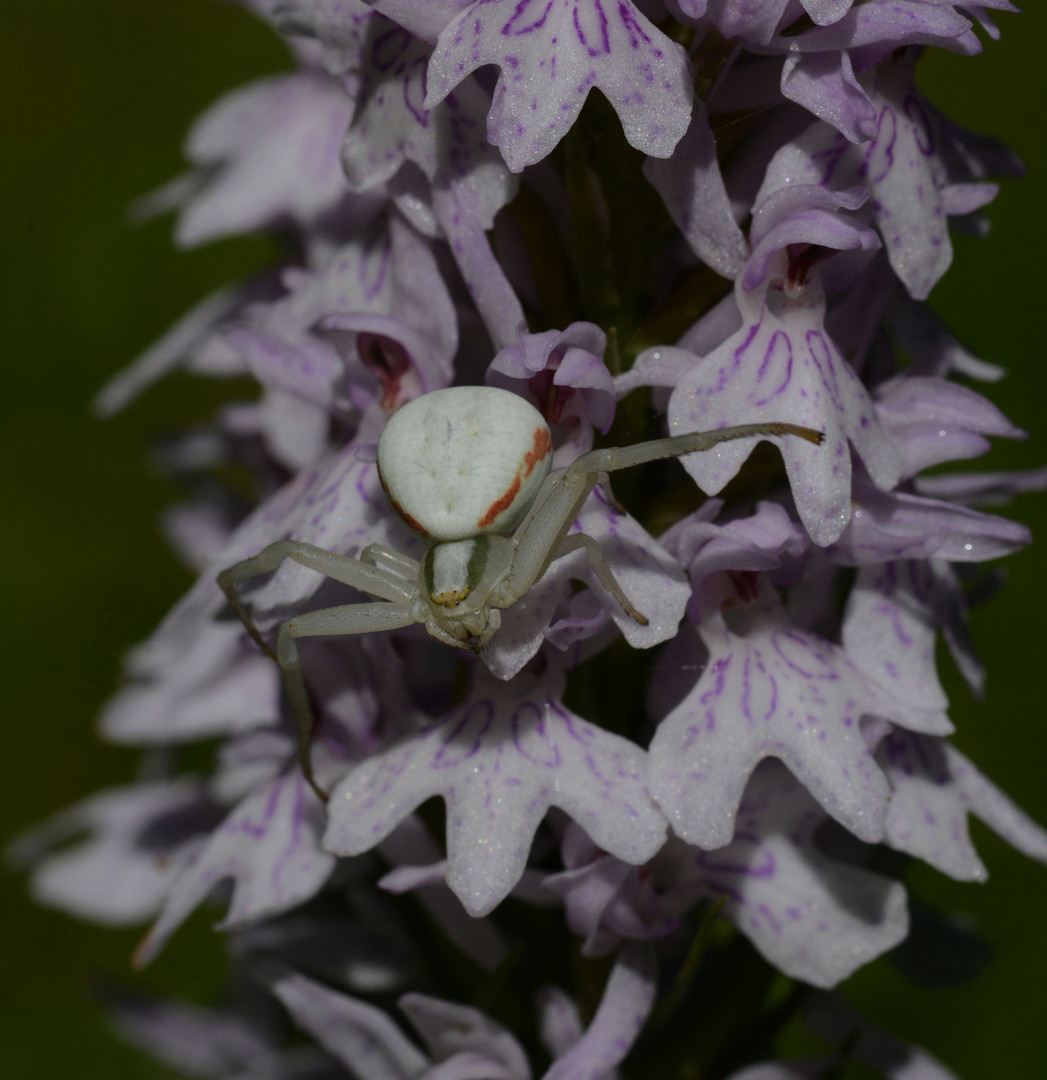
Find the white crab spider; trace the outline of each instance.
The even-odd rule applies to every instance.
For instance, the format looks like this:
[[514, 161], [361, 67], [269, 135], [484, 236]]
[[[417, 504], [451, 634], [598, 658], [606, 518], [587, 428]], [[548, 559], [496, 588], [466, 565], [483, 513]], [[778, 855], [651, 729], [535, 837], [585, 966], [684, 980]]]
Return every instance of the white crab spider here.
[[[461, 387], [435, 391], [405, 404], [389, 419], [376, 448], [379, 476], [395, 510], [430, 545], [421, 562], [379, 545], [369, 545], [358, 559], [292, 540], [277, 542], [218, 574], [217, 581], [254, 640], [278, 662], [299, 727], [299, 756], [304, 775], [321, 798], [327, 798], [312, 776], [308, 740], [314, 720], [296, 643], [300, 637], [370, 633], [422, 622], [432, 636], [449, 645], [480, 651], [500, 628], [500, 613], [521, 598], [556, 559], [581, 548], [600, 582], [635, 621], [648, 622], [625, 596], [595, 539], [580, 533], [567, 534], [590, 491], [604, 474], [657, 460], [705, 450], [721, 442], [737, 438], [794, 435], [819, 444], [824, 436], [815, 430], [787, 423], [756, 423], [659, 439], [623, 448], [598, 449], [583, 455], [566, 468], [549, 473], [553, 442], [543, 416], [524, 399], [508, 391], [486, 387]], [[304, 613], [285, 622], [278, 630], [275, 651], [264, 641], [238, 597], [234, 586], [250, 577], [275, 570], [286, 557], [379, 599], [375, 602], [351, 604]]]

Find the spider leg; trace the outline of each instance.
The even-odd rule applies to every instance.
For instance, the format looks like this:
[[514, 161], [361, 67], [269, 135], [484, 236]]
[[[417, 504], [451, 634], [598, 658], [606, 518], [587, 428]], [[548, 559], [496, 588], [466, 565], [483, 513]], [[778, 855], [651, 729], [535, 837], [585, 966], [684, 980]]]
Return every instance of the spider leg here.
[[253, 639], [270, 658], [277, 659], [275, 652], [262, 637], [236, 592], [236, 585], [254, 576], [274, 571], [284, 559], [289, 558], [332, 579], [393, 603], [409, 603], [413, 597], [413, 590], [393, 580], [371, 563], [366, 563], [352, 557], [331, 552], [308, 543], [288, 540], [270, 544], [256, 555], [243, 560], [220, 572], [216, 580], [231, 606]]
[[641, 625], [648, 625], [648, 620], [629, 600], [613, 574], [600, 546], [593, 538], [583, 533], [575, 533], [568, 536], [555, 553], [553, 561], [579, 548], [584, 549], [590, 565], [603, 587], [612, 594], [626, 613]]
[[298, 725], [298, 758], [305, 778], [322, 801], [328, 801], [327, 793], [318, 785], [313, 774], [310, 756], [311, 733], [314, 726], [314, 713], [304, 678], [299, 651], [296, 641], [300, 637], [362, 634], [394, 629], [409, 625], [415, 621], [408, 606], [397, 603], [378, 602], [340, 606], [312, 611], [295, 617], [282, 625], [277, 634], [275, 657], [281, 669], [285, 688]]
[[706, 450], [722, 442], [735, 439], [795, 435], [815, 444], [822, 443], [824, 436], [816, 430], [784, 422], [771, 422], [741, 425], [704, 432], [693, 432], [638, 444], [630, 447], [597, 449], [584, 454], [562, 471], [551, 473], [543, 483], [528, 514], [518, 528], [513, 539], [516, 550], [511, 568], [492, 596], [492, 602], [503, 608], [510, 605], [527, 591], [544, 573], [567, 537], [568, 532], [588, 494], [603, 474], [658, 460]]

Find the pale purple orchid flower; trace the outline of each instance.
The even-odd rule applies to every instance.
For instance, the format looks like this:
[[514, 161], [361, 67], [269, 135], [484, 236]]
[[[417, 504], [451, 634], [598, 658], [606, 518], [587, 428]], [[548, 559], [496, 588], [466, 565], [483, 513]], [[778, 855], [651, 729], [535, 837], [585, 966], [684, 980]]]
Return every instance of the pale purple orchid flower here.
[[[753, 966], [751, 1013], [732, 1019], [743, 1032], [769, 1014], [763, 992], [774, 973], [827, 990], [916, 932], [895, 864], [903, 855], [965, 882], [988, 875], [967, 831], [972, 814], [1029, 857], [1047, 863], [1047, 834], [948, 741], [953, 730], [934, 652], [939, 634], [976, 692], [986, 676], [971, 643], [963, 567], [1007, 556], [1029, 541], [1025, 527], [977, 509], [1047, 485], [1047, 472], [937, 472], [1024, 434], [956, 375], [992, 383], [1002, 371], [964, 348], [924, 302], [951, 262], [950, 224], [984, 233], [980, 212], [1021, 164], [1001, 145], [955, 126], [914, 89], [913, 64], [927, 46], [971, 56], [1010, 0], [368, 0], [253, 0], [245, 5], [284, 36], [296, 67], [226, 95], [192, 129], [188, 173], [143, 202], [143, 210], [177, 209], [181, 245], [262, 229], [288, 241], [278, 265], [204, 299], [100, 395], [99, 411], [112, 414], [169, 372], [254, 378], [261, 391], [165, 449], [164, 463], [182, 478], [210, 480], [166, 518], [168, 533], [199, 579], [127, 664], [128, 681], [103, 711], [103, 735], [149, 754], [143, 780], [90, 798], [42, 826], [16, 849], [39, 900], [104, 924], [151, 922], [136, 959], [149, 962], [193, 912], [217, 899], [241, 990], [219, 1011], [118, 997], [112, 1011], [127, 1037], [191, 1076], [378, 1080], [602, 1080], [685, 1071], [708, 1037], [709, 993], [734, 978], [741, 947]], [[437, 596], [425, 574], [406, 580], [428, 542], [388, 505], [374, 450], [391, 414], [432, 390], [486, 384], [526, 398], [548, 423], [557, 470], [594, 448], [751, 423], [800, 425], [805, 431], [742, 438], [599, 481], [558, 525], [557, 544], [587, 534], [622, 591], [577, 547], [549, 562], [479, 651], [453, 648], [416, 625], [299, 639], [304, 689], [290, 706], [276, 664], [256, 646], [294, 616], [322, 606], [393, 603], [289, 561], [239, 587], [256, 639], [230, 613], [214, 575], [282, 540], [312, 545], [401, 574], [387, 591]], [[737, 1039], [721, 1057], [732, 1080], [826, 1077], [850, 1054], [885, 1077], [952, 1077], [936, 1060], [857, 1019], [840, 999], [806, 990], [803, 1022], [830, 1045], [821, 1058], [772, 1062]], [[230, 464], [254, 476], [259, 494], [247, 510], [214, 480]], [[219, 740], [213, 767], [180, 773], [173, 751], [201, 739]], [[297, 747], [305, 695], [313, 728]]]

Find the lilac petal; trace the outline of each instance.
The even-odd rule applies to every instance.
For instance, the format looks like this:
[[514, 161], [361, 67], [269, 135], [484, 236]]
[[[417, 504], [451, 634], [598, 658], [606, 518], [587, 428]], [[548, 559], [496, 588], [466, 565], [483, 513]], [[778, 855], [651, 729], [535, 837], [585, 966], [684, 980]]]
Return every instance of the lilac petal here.
[[803, 1013], [806, 1024], [817, 1037], [847, 1050], [847, 1054], [879, 1071], [890, 1080], [959, 1080], [954, 1074], [921, 1048], [905, 1043], [861, 1018], [841, 997], [830, 993], [810, 998]]
[[[772, 228], [757, 242], [762, 221], [756, 216], [751, 236], [755, 248], [739, 281], [745, 290], [755, 290], [782, 263], [779, 253], [793, 245], [814, 246], [836, 251], [858, 250], [873, 251], [881, 246], [874, 231], [857, 220], [834, 212], [815, 207], [793, 214]], [[757, 204], [756, 215], [760, 214], [765, 204]], [[793, 195], [806, 189], [794, 189], [786, 194]], [[823, 188], [814, 188], [815, 192], [824, 192]], [[859, 198], [864, 202], [864, 192]], [[767, 201], [775, 201], [773, 196]]]
[[499, 147], [512, 172], [545, 158], [572, 125], [594, 85], [604, 93], [621, 118], [628, 143], [652, 157], [667, 158], [688, 127], [693, 95], [686, 51], [656, 28], [627, 0], [485, 0], [471, 5], [442, 31], [430, 65], [425, 107], [432, 108], [476, 68], [492, 63], [501, 69], [488, 119], [488, 139]]
[[689, 128], [669, 158], [649, 157], [644, 164], [644, 175], [660, 194], [667, 209], [690, 246], [701, 260], [722, 276], [732, 279], [739, 275], [748, 257], [748, 244], [733, 215], [716, 154], [716, 144], [704, 103], [696, 98]]
[[915, 486], [918, 493], [936, 499], [983, 506], [1008, 504], [1016, 496], [1023, 493], [1047, 489], [1047, 466], [1022, 471], [967, 474], [939, 474], [934, 476], [917, 478]]
[[[100, 793], [21, 837], [7, 854], [18, 863], [37, 863], [29, 886], [36, 901], [93, 921], [116, 926], [138, 923], [155, 915], [171, 887], [171, 883], [191, 857], [198, 837], [210, 826], [211, 808], [199, 783], [185, 780], [136, 785]], [[85, 832], [89, 835], [74, 846], [52, 853], [47, 850]]]
[[759, 45], [765, 44], [770, 40], [786, 9], [788, 0], [763, 0], [738, 3], [737, 0], [671, 0], [673, 8], [678, 10], [684, 21], [694, 21], [700, 25], [711, 22], [725, 38], [732, 39], [738, 38]]
[[914, 377], [906, 375], [897, 377], [877, 390], [877, 410], [880, 418], [897, 440], [904, 459], [905, 477], [911, 477], [923, 469], [942, 462], [978, 456], [988, 448], [987, 435], [1010, 438], [1025, 438], [1025, 433], [1011, 424], [995, 405], [973, 390], [941, 378]]
[[666, 551], [631, 515], [619, 513], [598, 486], [582, 508], [575, 527], [597, 541], [625, 595], [648, 620], [646, 625], [641, 625], [622, 609], [617, 600], [606, 592], [580, 551], [565, 561], [582, 568], [581, 575], [602, 598], [608, 611], [625, 638], [633, 648], [649, 648], [674, 636], [690, 596], [690, 588], [678, 563]]
[[842, 629], [842, 645], [856, 666], [910, 711], [910, 727], [916, 714], [925, 716], [921, 729], [947, 735], [952, 728], [944, 714], [948, 702], [937, 676], [935, 661], [936, 624], [929, 602], [934, 585], [924, 567], [918, 563], [889, 563], [861, 569], [849, 596]]
[[439, 723], [357, 766], [338, 786], [331, 798], [324, 847], [341, 855], [368, 851], [427, 798], [440, 794], [447, 803], [448, 884], [472, 915], [487, 914], [510, 892], [523, 873], [534, 833], [549, 807], [560, 806], [606, 850], [631, 863], [645, 862], [663, 843], [666, 824], [645, 789], [645, 752], [626, 740], [594, 727], [568, 711], [543, 684], [522, 676], [505, 685], [480, 676], [473, 697]]
[[[398, 1000], [399, 1006], [422, 1037], [436, 1062], [443, 1062], [463, 1054], [476, 1054], [487, 1061], [488, 1069], [502, 1067], [505, 1076], [514, 1080], [530, 1080], [530, 1065], [520, 1045], [510, 1031], [477, 1009], [418, 993], [407, 993]], [[480, 1078], [490, 1073], [479, 1073]]]
[[481, 655], [488, 670], [497, 678], [504, 681], [514, 678], [537, 654], [547, 636], [553, 628], [554, 613], [563, 602], [570, 577], [570, 565], [568, 560], [558, 560], [515, 604], [501, 614], [501, 626], [494, 638]]
[[479, 311], [496, 350], [512, 344], [526, 331], [526, 320], [522, 306], [499, 261], [495, 256], [482, 226], [479, 211], [482, 198], [477, 190], [466, 183], [451, 183], [433, 191], [433, 210], [450, 246], [472, 299]]
[[467, 183], [476, 199], [471, 208], [482, 229], [491, 229], [496, 212], [513, 198], [518, 188], [518, 179], [507, 173], [500, 155], [484, 138], [482, 125], [489, 98], [473, 78], [466, 80], [436, 108], [423, 107], [430, 50], [421, 41], [380, 17], [370, 24], [367, 39], [364, 82], [357, 113], [343, 143], [342, 158], [349, 187], [354, 191], [373, 190], [392, 180], [406, 162], [415, 164], [432, 184]]
[[787, 559], [800, 557], [808, 547], [808, 540], [798, 525], [779, 504], [761, 500], [752, 516], [733, 520], [720, 525], [695, 514], [674, 525], [662, 538], [668, 549], [685, 565], [693, 587], [698, 587], [708, 577], [719, 572], [744, 570], [757, 571], [777, 569]]
[[828, 857], [815, 841], [815, 834], [827, 819], [807, 791], [778, 764], [766, 763], [755, 772], [738, 810], [738, 825], [733, 843], [717, 851], [696, 854], [681, 883], [716, 897], [726, 895], [725, 913], [772, 964], [787, 975], [821, 987], [832, 987], [863, 965], [899, 943], [909, 931], [905, 891], [900, 884], [870, 871]]
[[231, 929], [289, 909], [311, 898], [318, 892], [334, 868], [335, 858], [318, 848], [319, 816], [315, 803], [299, 770], [294, 768], [242, 802], [217, 829], [205, 847], [179, 877], [172, 888], [160, 916], [136, 952], [136, 962], [143, 965], [154, 958], [172, 934], [222, 879], [233, 878], [233, 889], [228, 912], [217, 928]]
[[952, 372], [983, 381], [994, 382], [1003, 377], [1005, 369], [979, 359], [958, 342], [928, 305], [914, 300], [903, 289], [896, 289], [886, 312], [887, 323], [901, 350], [914, 359], [907, 373], [914, 376], [945, 376]]
[[964, 183], [943, 186], [941, 193], [943, 205], [946, 215], [959, 216], [971, 215], [994, 200], [999, 190], [999, 185], [994, 183]]
[[784, 97], [797, 103], [841, 133], [849, 142], [858, 143], [876, 137], [877, 110], [855, 76], [848, 52], [841, 52], [795, 54], [787, 57], [782, 71], [781, 90]]
[[638, 355], [630, 371], [616, 377], [614, 383], [617, 394], [623, 396], [642, 386], [673, 388], [697, 365], [698, 358], [692, 350], [665, 345], [653, 347], [645, 350]]
[[175, 236], [180, 244], [193, 246], [219, 237], [272, 225], [286, 216], [308, 225], [333, 208], [347, 191], [340, 161], [340, 144], [352, 115], [353, 105], [339, 82], [317, 73], [303, 72], [262, 80], [235, 91], [220, 100], [193, 128], [185, 152], [196, 165], [219, 170], [185, 201]]
[[455, 308], [429, 244], [395, 216], [382, 216], [359, 238], [326, 254], [312, 270], [284, 274], [287, 293], [273, 303], [253, 306], [242, 327], [227, 335], [265, 386], [295, 393], [329, 408], [334, 378], [343, 371], [338, 352], [322, 331], [333, 328], [358, 335], [343, 344], [348, 347], [347, 374], [352, 383], [365, 385], [370, 394], [355, 404], [362, 409], [377, 396], [374, 383], [386, 380], [380, 388], [384, 406], [390, 411], [407, 397], [403, 387], [394, 385], [393, 373], [367, 366], [359, 335], [378, 333], [400, 342], [406, 355], [406, 370], [397, 376], [417, 394], [446, 386], [451, 379], [452, 359], [458, 347], [458, 329]]
[[[275, 539], [295, 538], [337, 552], [358, 552], [372, 542], [410, 552], [413, 541], [391, 512], [377, 476], [373, 447], [379, 433], [377, 425], [360, 429], [360, 442], [351, 442], [319, 464], [301, 472], [244, 520], [221, 551], [212, 554], [209, 568], [163, 622], [150, 640], [137, 651], [139, 673], [165, 680], [172, 677], [164, 668], [190, 649], [194, 649], [202, 633], [223, 634], [242, 642], [243, 635], [231, 624], [204, 631], [201, 624], [219, 614], [225, 601], [213, 578], [217, 572], [255, 554]], [[317, 573], [288, 562], [268, 582], [245, 594], [258, 622], [264, 628], [278, 620], [270, 615], [300, 605], [313, 595], [323, 580]]]
[[229, 734], [275, 724], [279, 715], [279, 672], [272, 663], [246, 644], [241, 629], [230, 622], [195, 627], [195, 632], [172, 648], [160, 643], [143, 645], [131, 655], [128, 672], [133, 680], [105, 705], [100, 726], [108, 739], [138, 745], [178, 743], [203, 737]]
[[915, 299], [924, 299], [951, 263], [952, 251], [941, 190], [949, 181], [934, 137], [933, 118], [913, 89], [911, 71], [908, 65], [897, 65], [877, 73], [875, 85], [868, 92], [878, 111], [876, 138], [858, 148], [827, 127], [817, 123], [778, 152], [767, 173], [797, 184], [832, 184], [834, 188], [850, 188], [860, 184], [868, 185], [874, 193], [868, 210], [883, 239], [892, 267]]
[[517, 179], [507, 174], [500, 156], [483, 140], [481, 124], [487, 97], [472, 79], [438, 104], [424, 100], [429, 50], [418, 40], [384, 19], [375, 19], [368, 30], [367, 65], [361, 108], [343, 146], [343, 158], [350, 186], [359, 192], [395, 180], [398, 189], [412, 181], [401, 167], [408, 162], [419, 167], [430, 182], [428, 211], [447, 239], [462, 274], [496, 347], [512, 344], [525, 324], [523, 311], [500, 263], [494, 256], [484, 231], [491, 228], [496, 212], [516, 195]]
[[859, 71], [903, 46], [924, 44], [935, 45], [969, 55], [979, 53], [982, 47], [971, 30], [971, 23], [960, 15], [951, 4], [925, 3], [920, 0], [866, 0], [865, 4], [853, 4], [845, 15], [828, 26], [816, 27], [794, 37], [783, 37], [774, 43], [797, 52], [852, 50], [852, 56]]
[[472, 5], [475, 0], [425, 0], [424, 4], [416, 0], [368, 0], [371, 6], [377, 11], [402, 25], [414, 35], [434, 45], [442, 30], [464, 9]]
[[307, 338], [293, 345], [265, 328], [241, 326], [227, 332], [226, 341], [235, 352], [242, 357], [251, 375], [266, 388], [292, 395], [325, 411], [332, 408], [336, 380], [342, 374], [342, 366], [336, 350], [326, 342]]
[[540, 1036], [543, 1043], [553, 1057], [558, 1057], [567, 1052], [582, 1037], [583, 1029], [577, 1005], [560, 987], [548, 986], [542, 988], [537, 995], [540, 1015]]
[[241, 287], [226, 287], [208, 296], [193, 307], [165, 332], [163, 336], [106, 384], [95, 400], [94, 407], [101, 416], [107, 418], [121, 410], [145, 389], [174, 370], [200, 345], [215, 333], [217, 328], [240, 308], [250, 291]]
[[941, 558], [957, 562], [981, 562], [1011, 554], [1030, 542], [1030, 531], [1022, 524], [941, 501], [901, 492], [881, 492], [864, 482], [855, 485], [853, 517], [847, 529], [828, 550], [834, 560], [851, 566], [901, 559]]
[[[544, 639], [552, 640], [561, 650], [600, 632], [609, 615], [632, 648], [646, 649], [672, 638], [683, 617], [691, 590], [678, 563], [631, 515], [620, 513], [598, 487], [584, 504], [570, 532], [586, 534], [597, 542], [624, 594], [648, 621], [642, 625], [623, 609], [617, 598], [607, 592], [591, 568], [584, 552], [578, 551], [554, 561], [540, 580], [511, 607], [502, 612], [502, 624], [497, 634], [481, 655], [489, 670], [499, 679], [509, 680], [537, 653]], [[584, 612], [575, 604], [570, 615], [554, 620], [554, 615], [567, 599], [571, 580], [585, 581], [604, 607], [601, 613], [587, 606]]]
[[397, 894], [414, 890], [420, 904], [441, 928], [449, 940], [483, 970], [492, 971], [500, 965], [508, 954], [508, 948], [502, 935], [492, 920], [474, 918], [466, 913], [446, 886], [446, 860], [442, 858], [442, 851], [423, 824], [416, 818], [409, 818], [380, 845], [381, 856], [395, 866], [378, 881], [379, 888]]
[[609, 977], [595, 1016], [581, 1039], [555, 1061], [543, 1076], [541, 1080], [598, 1080], [612, 1071], [626, 1056], [653, 1008], [657, 987], [656, 952], [647, 944], [630, 943], [623, 947]]
[[731, 1074], [726, 1080], [820, 1080], [831, 1067], [834, 1062], [821, 1060], [811, 1061], [790, 1061], [786, 1063], [768, 1062], [747, 1066]]
[[545, 887], [563, 899], [567, 925], [572, 932], [584, 938], [582, 954], [586, 956], [599, 956], [607, 954], [619, 944], [620, 936], [604, 925], [608, 908], [614, 902], [634, 867], [610, 856], [605, 856], [585, 866], [553, 875], [546, 879]]
[[500, 350], [491, 362], [485, 377], [486, 384], [513, 390], [532, 401], [551, 426], [558, 425], [569, 433], [566, 442], [557, 446], [553, 467], [562, 467], [592, 448], [594, 428], [606, 433], [613, 420], [616, 402], [612, 379], [603, 358], [607, 336], [594, 323], [574, 322], [563, 331], [551, 330], [537, 334], [526, 334], [516, 343]]
[[767, 587], [760, 602], [744, 614], [745, 629], [738, 633], [717, 613], [697, 628], [710, 653], [708, 662], [684, 699], [661, 722], [649, 747], [651, 792], [679, 837], [708, 850], [731, 841], [735, 815], [751, 772], [764, 757], [778, 757], [833, 817], [861, 839], [874, 843], [882, 837], [889, 789], [885, 778], [872, 759], [858, 725], [865, 715], [893, 717], [906, 725], [922, 718], [907, 715], [857, 667], [839, 647], [792, 625]]
[[230, 1078], [244, 1076], [242, 1069], [258, 1070], [252, 1075], [277, 1076], [279, 1053], [275, 1046], [274, 1033], [262, 1024], [223, 1010], [200, 1008], [184, 1004], [152, 999], [106, 990], [103, 997], [115, 1028], [127, 1041], [181, 1074], [189, 1076]]
[[891, 781], [893, 792], [886, 825], [886, 842], [897, 849], [919, 857], [957, 880], [983, 881], [989, 876], [970, 839], [966, 818], [973, 813], [1024, 854], [1047, 863], [1047, 832], [1031, 819], [957, 751], [947, 743], [924, 736], [894, 730], [881, 744], [876, 754]]
[[308, 977], [276, 963], [268, 961], [260, 971], [273, 993], [284, 1005], [298, 1026], [314, 1037], [323, 1048], [350, 1070], [352, 1075], [370, 1080], [414, 1080], [429, 1063], [425, 1056], [391, 1019], [386, 1011], [359, 999], [339, 993]]
[[[815, 543], [823, 546], [834, 541], [846, 526], [851, 514], [851, 463], [848, 444], [852, 442], [879, 486], [892, 487], [897, 481], [900, 463], [894, 442], [878, 421], [868, 393], [823, 329], [824, 298], [816, 282], [810, 282], [802, 297], [791, 301], [775, 290], [763, 291], [763, 302], [736, 286], [736, 296], [747, 317], [741, 330], [694, 367], [681, 381], [670, 399], [669, 418], [671, 432], [708, 431], [731, 424], [785, 420], [824, 431], [825, 439], [819, 447], [797, 438], [782, 438], [779, 444], [801, 519]], [[704, 492], [716, 495], [737, 473], [756, 441], [742, 438], [703, 453], [690, 454], [682, 463]]]

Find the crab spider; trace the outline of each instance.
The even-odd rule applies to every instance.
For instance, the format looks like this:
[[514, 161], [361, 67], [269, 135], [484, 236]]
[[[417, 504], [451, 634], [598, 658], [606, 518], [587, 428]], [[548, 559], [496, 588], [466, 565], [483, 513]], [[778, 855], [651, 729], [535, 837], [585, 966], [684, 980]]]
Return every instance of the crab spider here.
[[[550, 473], [552, 438], [543, 416], [524, 399], [508, 391], [486, 387], [458, 387], [431, 392], [404, 405], [389, 420], [378, 443], [377, 460], [381, 483], [398, 514], [429, 546], [421, 562], [379, 545], [369, 545], [357, 559], [293, 540], [277, 542], [218, 574], [217, 582], [256, 643], [278, 663], [299, 728], [298, 754], [305, 778], [323, 800], [326, 796], [313, 777], [308, 750], [313, 716], [296, 642], [301, 637], [371, 633], [422, 622], [431, 635], [447, 645], [481, 651], [501, 626], [501, 611], [513, 605], [540, 579], [553, 561], [581, 548], [597, 578], [631, 618], [644, 625], [647, 619], [626, 597], [594, 538], [569, 531], [585, 499], [603, 475], [645, 463], [708, 449], [721, 442], [738, 438], [794, 435], [818, 444], [824, 436], [813, 429], [782, 422], [749, 424], [658, 439], [629, 447], [592, 450], [563, 469]], [[237, 594], [235, 586], [253, 576], [274, 571], [286, 557], [378, 599], [304, 613], [285, 622], [278, 630], [275, 651], [264, 641]]]

